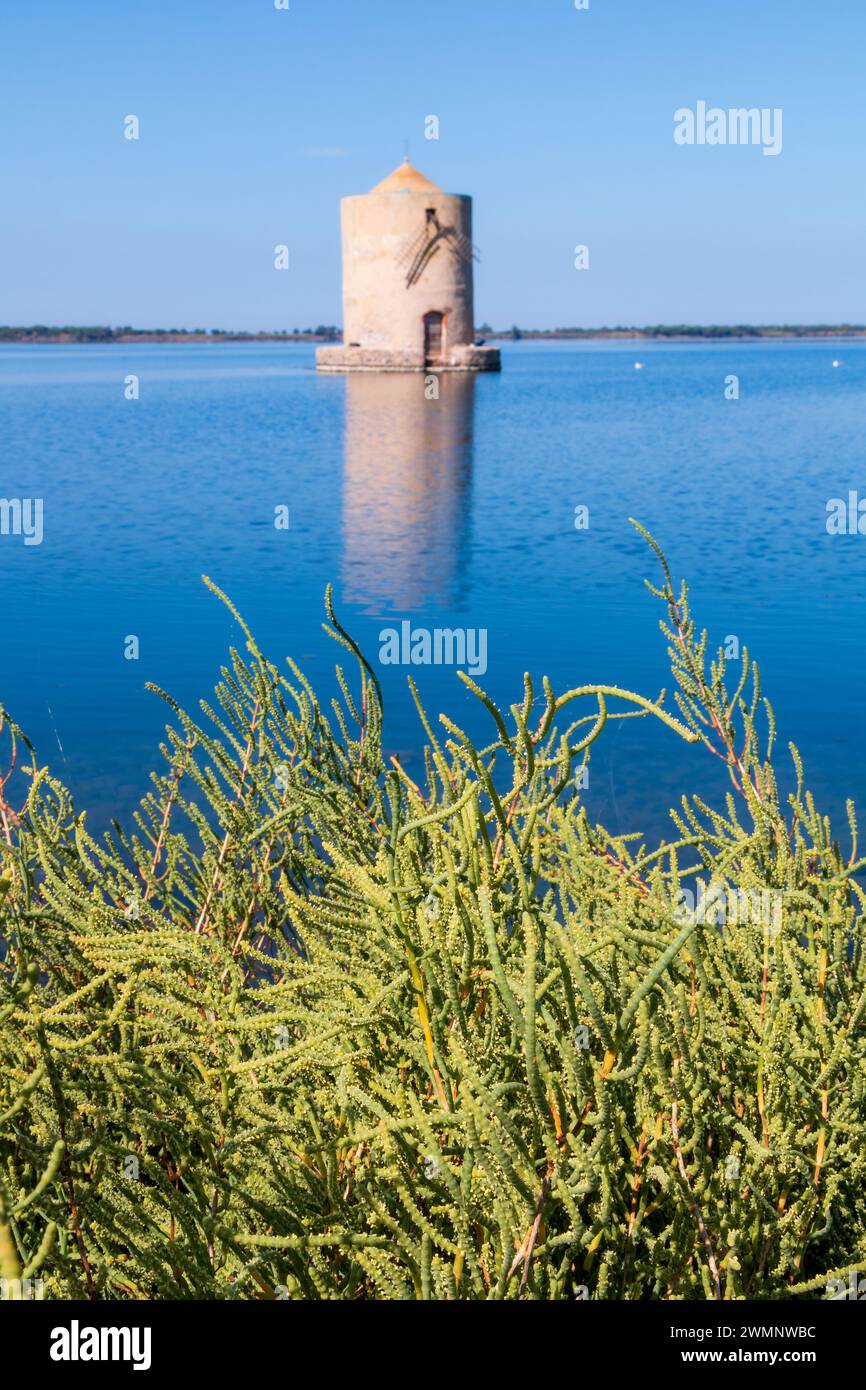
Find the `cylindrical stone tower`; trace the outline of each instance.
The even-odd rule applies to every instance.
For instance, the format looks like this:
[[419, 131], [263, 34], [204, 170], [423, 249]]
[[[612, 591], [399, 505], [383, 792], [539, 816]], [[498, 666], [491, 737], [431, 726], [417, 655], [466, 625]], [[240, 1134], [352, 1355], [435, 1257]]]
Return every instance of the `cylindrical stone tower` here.
[[446, 194], [406, 161], [368, 194], [343, 198], [341, 205], [342, 218], [344, 346], [321, 348], [317, 354], [317, 366], [322, 371], [375, 370], [499, 370], [499, 349], [475, 344], [473, 286], [472, 201], [467, 195]]

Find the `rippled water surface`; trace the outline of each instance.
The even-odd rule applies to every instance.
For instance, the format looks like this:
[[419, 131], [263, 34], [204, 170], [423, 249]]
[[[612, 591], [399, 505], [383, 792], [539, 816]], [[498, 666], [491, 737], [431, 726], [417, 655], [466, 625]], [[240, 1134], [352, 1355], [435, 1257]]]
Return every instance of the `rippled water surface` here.
[[[866, 346], [850, 343], [652, 345], [629, 343], [506, 344], [502, 376], [443, 379], [440, 401], [428, 401], [422, 376], [317, 377], [309, 347], [277, 345], [0, 346], [0, 497], [44, 498], [44, 541], [37, 547], [0, 535], [4, 621], [0, 633], [0, 697], [97, 824], [128, 809], [145, 788], [165, 721], [166, 707], [143, 687], [151, 679], [188, 705], [209, 693], [235, 628], [199, 579], [206, 572], [228, 591], [271, 656], [293, 655], [325, 694], [332, 690], [335, 649], [320, 627], [324, 586], [332, 579], [340, 617], [377, 662], [380, 630], [408, 618], [414, 626], [487, 629], [488, 670], [480, 682], [505, 706], [521, 696], [524, 669], [562, 689], [598, 679], [655, 695], [669, 680], [657, 603], [642, 585], [655, 564], [626, 518], [638, 516], [664, 545], [675, 574], [689, 577], [695, 611], [715, 645], [734, 635], [758, 657], [778, 721], [780, 752], [790, 738], [800, 746], [816, 797], [840, 825], [846, 796], [866, 805], [863, 703], [866, 536], [828, 536], [825, 503], [858, 487], [865, 497]], [[589, 812], [615, 829], [667, 834], [666, 808], [686, 790], [717, 798], [725, 787], [713, 759], [642, 719], [610, 727], [590, 766]], [[445, 710], [481, 739], [489, 722], [449, 668], [413, 668], [429, 710]], [[383, 667], [388, 742], [411, 770], [421, 739], [400, 668]], [[140, 400], [124, 399], [124, 378], [140, 376]], [[740, 377], [740, 400], [725, 400], [725, 377]], [[140, 660], [124, 660], [125, 637], [139, 637]], [[589, 530], [574, 529], [577, 506], [589, 507]], [[279, 505], [291, 511], [288, 531], [273, 526]]]

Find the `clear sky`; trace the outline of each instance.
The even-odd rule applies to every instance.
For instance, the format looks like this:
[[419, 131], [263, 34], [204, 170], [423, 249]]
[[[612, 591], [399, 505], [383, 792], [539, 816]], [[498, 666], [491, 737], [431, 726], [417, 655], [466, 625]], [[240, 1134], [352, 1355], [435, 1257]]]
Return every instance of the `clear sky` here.
[[[481, 251], [476, 300], [477, 322], [547, 326], [671, 322], [829, 322], [866, 320], [866, 98], [863, 84], [866, 2], [854, 0], [591, 0], [588, 11], [562, 0], [293, 0], [285, 11], [263, 0], [28, 0], [6, 7], [0, 26], [0, 257], [0, 322], [273, 329], [341, 322], [338, 198], [368, 189], [400, 162], [407, 138], [414, 163], [446, 189], [475, 195], [475, 239]], [[776, 158], [755, 147], [677, 146], [673, 112], [701, 101], [720, 107], [783, 108], [783, 150]], [[291, 270], [273, 270], [273, 247], [290, 246]], [[140, 118], [140, 140], [125, 140], [122, 121], [132, 113]], [[576, 244], [590, 247], [590, 271], [573, 268]], [[439, 141], [424, 139], [427, 116], [439, 118]]]

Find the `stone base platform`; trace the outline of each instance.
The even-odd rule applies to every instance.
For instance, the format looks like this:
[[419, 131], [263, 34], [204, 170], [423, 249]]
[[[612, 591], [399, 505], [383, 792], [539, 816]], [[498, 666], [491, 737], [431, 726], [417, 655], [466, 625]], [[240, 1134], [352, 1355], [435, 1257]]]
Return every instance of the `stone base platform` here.
[[468, 345], [460, 345], [447, 352], [443, 361], [435, 364], [427, 364], [422, 354], [406, 351], [353, 347], [320, 347], [316, 354], [317, 371], [335, 373], [359, 371], [376, 372], [427, 372], [434, 374], [445, 371], [501, 371], [501, 356], [499, 347]]

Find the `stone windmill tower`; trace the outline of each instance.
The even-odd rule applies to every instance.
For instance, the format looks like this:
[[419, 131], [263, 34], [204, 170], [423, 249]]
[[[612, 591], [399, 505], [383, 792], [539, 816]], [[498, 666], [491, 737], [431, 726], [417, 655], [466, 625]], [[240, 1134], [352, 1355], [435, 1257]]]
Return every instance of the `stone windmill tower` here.
[[475, 344], [473, 288], [472, 199], [466, 195], [446, 194], [406, 160], [367, 194], [343, 198], [341, 205], [343, 267], [344, 345], [318, 349], [317, 364], [320, 371], [467, 371], [500, 370], [500, 349]]

